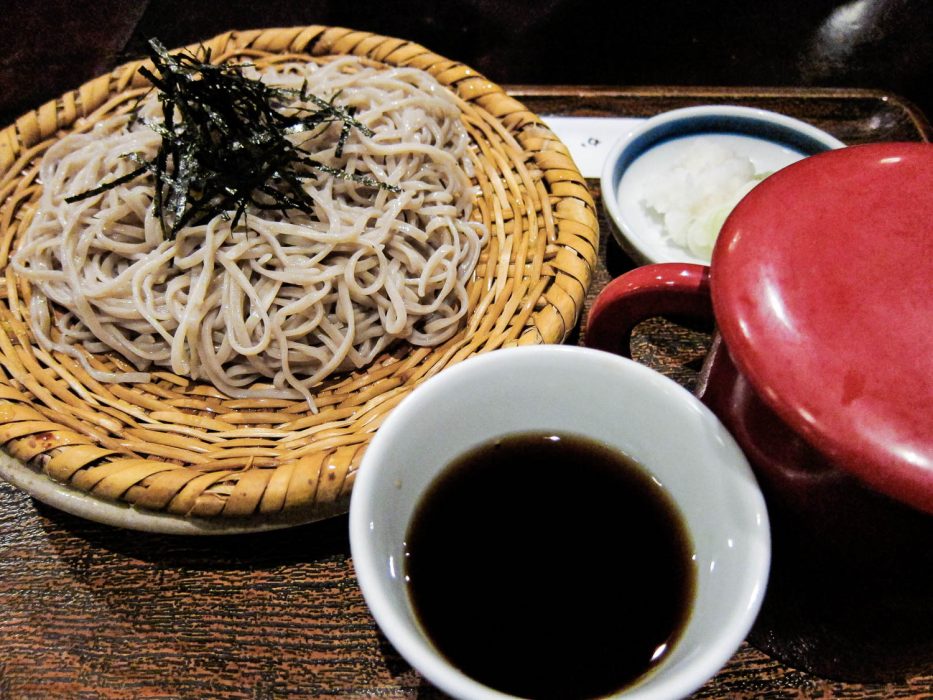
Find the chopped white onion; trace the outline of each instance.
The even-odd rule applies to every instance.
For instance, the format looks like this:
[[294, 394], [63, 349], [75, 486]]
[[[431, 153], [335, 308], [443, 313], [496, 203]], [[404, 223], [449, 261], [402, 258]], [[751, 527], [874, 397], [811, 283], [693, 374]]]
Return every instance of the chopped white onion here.
[[647, 213], [659, 222], [667, 236], [675, 243], [699, 257], [709, 257], [722, 226], [731, 211], [749, 191], [770, 173], [756, 173], [754, 164], [748, 157], [738, 154], [721, 144], [703, 138], [692, 141], [670, 170], [658, 174], [645, 181], [645, 195], [641, 202]]

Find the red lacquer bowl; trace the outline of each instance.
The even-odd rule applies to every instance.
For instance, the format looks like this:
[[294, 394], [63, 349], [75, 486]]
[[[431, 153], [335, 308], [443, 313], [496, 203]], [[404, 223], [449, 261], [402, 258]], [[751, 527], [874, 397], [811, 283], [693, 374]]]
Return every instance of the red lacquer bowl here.
[[712, 299], [719, 328], [737, 366], [762, 398], [787, 424], [833, 463], [875, 489], [927, 512], [933, 512], [933, 146], [925, 144], [874, 144], [815, 156], [768, 179], [738, 206], [725, 225], [712, 262]]
[[[933, 513], [933, 144], [885, 143], [851, 147], [816, 155], [785, 168], [763, 181], [736, 207], [721, 231], [710, 267], [673, 263], [640, 267], [612, 281], [596, 300], [587, 322], [587, 345], [624, 352], [632, 327], [645, 318], [664, 313], [713, 313], [720, 334], [707, 365], [701, 395], [731, 429], [766, 481], [789, 497], [815, 502], [819, 490], [848, 479], [921, 512]], [[819, 509], [831, 509], [831, 499], [819, 501]]]
[[666, 314], [714, 316], [718, 328], [696, 392], [728, 428], [751, 462], [768, 502], [776, 554], [756, 644], [792, 666], [831, 677], [880, 681], [930, 667], [929, 578], [933, 563], [933, 145], [889, 143], [852, 147], [813, 156], [772, 174], [739, 203], [720, 233], [710, 267], [673, 263], [640, 267], [612, 281], [596, 300], [589, 314], [586, 341], [591, 346], [627, 354], [631, 328], [647, 317]]

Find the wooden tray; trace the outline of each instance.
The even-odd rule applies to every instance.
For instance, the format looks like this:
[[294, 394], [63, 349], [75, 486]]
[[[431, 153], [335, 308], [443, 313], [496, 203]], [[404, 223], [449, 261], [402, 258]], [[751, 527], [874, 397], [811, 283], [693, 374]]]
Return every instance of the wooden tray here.
[[[20, 490], [0, 482], [0, 609], [0, 696], [8, 698], [89, 697], [120, 700], [142, 697], [208, 697], [220, 699], [334, 697], [443, 698], [403, 661], [379, 633], [355, 582], [344, 516], [283, 531], [226, 538], [184, 538], [123, 530], [80, 519], [36, 502]], [[821, 114], [818, 125], [850, 143], [886, 138], [924, 140], [929, 134], [925, 119], [892, 95], [800, 90], [762, 91], [551, 87], [514, 90], [532, 109], [548, 115], [646, 116], [675, 107], [714, 101], [764, 106], [805, 120]], [[748, 700], [930, 698], [933, 668], [888, 670], [837, 663], [823, 673], [807, 672], [766, 648], [770, 622], [766, 617], [723, 670], [693, 696], [697, 698]], [[689, 387], [694, 381], [709, 335], [651, 322], [637, 334], [638, 359]], [[609, 278], [632, 266], [604, 227], [596, 276], [588, 297], [592, 298]], [[580, 340], [582, 324], [575, 328], [569, 342]], [[597, 182], [589, 181], [592, 193], [598, 196]], [[771, 588], [764, 604], [773, 607]], [[797, 629], [803, 641], [809, 630]], [[929, 628], [920, 639], [930, 642]]]

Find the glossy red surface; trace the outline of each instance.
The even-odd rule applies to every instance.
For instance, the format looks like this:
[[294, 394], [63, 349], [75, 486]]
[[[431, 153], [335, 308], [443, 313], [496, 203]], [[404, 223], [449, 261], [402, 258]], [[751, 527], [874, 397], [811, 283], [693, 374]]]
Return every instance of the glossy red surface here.
[[767, 179], [739, 204], [724, 226], [713, 256], [711, 283], [715, 316], [733, 359], [761, 397], [789, 425], [835, 463], [879, 491], [933, 513], [933, 144], [888, 143], [852, 147], [815, 156], [793, 165]]
[[707, 320], [712, 316], [709, 285], [709, 267], [690, 263], [670, 264], [655, 264], [638, 267], [611, 281], [596, 298], [589, 312], [585, 343], [590, 347], [631, 357], [630, 341], [633, 330], [638, 323], [654, 316], [674, 315]]

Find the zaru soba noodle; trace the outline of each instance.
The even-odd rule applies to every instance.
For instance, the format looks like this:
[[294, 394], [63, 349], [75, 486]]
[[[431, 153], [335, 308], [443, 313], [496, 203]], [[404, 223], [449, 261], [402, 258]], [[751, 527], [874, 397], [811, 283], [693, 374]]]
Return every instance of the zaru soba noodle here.
[[[313, 204], [310, 211], [249, 205], [238, 219], [225, 212], [165, 236], [164, 223], [154, 211], [152, 177], [143, 177], [77, 201], [64, 201], [133, 170], [140, 161], [154, 158], [161, 137], [151, 126], [161, 115], [160, 103], [151, 95], [140, 106], [142, 118], [111, 116], [87, 132], [68, 135], [48, 150], [40, 166], [42, 201], [14, 256], [14, 270], [31, 282], [30, 323], [41, 347], [74, 356], [96, 380], [107, 382], [145, 382], [156, 367], [212, 384], [230, 397], [306, 398], [313, 407], [312, 388], [332, 372], [363, 367], [397, 339], [425, 347], [443, 342], [456, 332], [467, 312], [466, 284], [478, 260], [486, 231], [470, 219], [474, 194], [467, 136], [455, 98], [426, 72], [404, 68], [374, 68], [347, 57], [321, 65], [287, 64], [264, 70], [262, 81], [336, 101], [373, 135], [355, 129], [338, 149], [339, 122], [293, 136], [323, 165], [364, 176], [398, 189], [379, 188], [330, 174], [301, 181]], [[78, 346], [94, 354], [116, 350], [139, 371], [106, 373], [92, 367]]]

